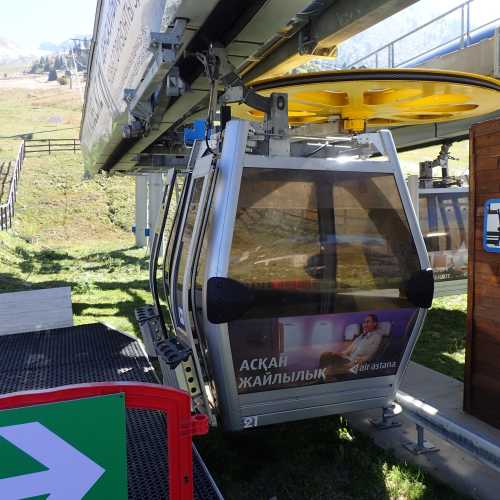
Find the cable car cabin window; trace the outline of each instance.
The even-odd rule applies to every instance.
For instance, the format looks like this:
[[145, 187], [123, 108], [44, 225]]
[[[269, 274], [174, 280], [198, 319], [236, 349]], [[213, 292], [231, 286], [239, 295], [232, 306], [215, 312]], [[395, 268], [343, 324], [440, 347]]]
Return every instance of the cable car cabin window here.
[[241, 285], [247, 307], [237, 319], [229, 322], [229, 332], [238, 392], [243, 393], [370, 376], [395, 374], [412, 330], [418, 309], [407, 296], [407, 287], [413, 275], [420, 272], [420, 263], [393, 174], [244, 168], [231, 249], [228, 277]]
[[268, 317], [277, 314], [295, 315], [353, 311], [384, 307], [411, 306], [402, 292], [406, 281], [421, 268], [394, 178], [391, 174], [257, 169], [246, 168], [243, 175], [230, 258], [229, 277], [249, 287], [257, 299], [244, 315], [248, 318]]
[[468, 229], [468, 192], [451, 193], [447, 193], [424, 193], [419, 196], [419, 212], [420, 224], [427, 250], [436, 281], [440, 281], [467, 278], [468, 251], [467, 247]]
[[202, 235], [202, 245], [199, 254], [195, 273], [194, 292], [194, 307], [196, 328], [200, 335], [203, 335], [203, 327], [202, 327], [204, 319], [203, 314], [203, 301], [202, 297], [203, 293], [203, 287], [205, 282], [208, 250], [208, 237], [212, 220], [212, 212], [210, 209], [206, 226]]
[[179, 247], [177, 259], [175, 278], [176, 284], [175, 299], [176, 297], [175, 310], [176, 318], [178, 323], [181, 327], [185, 327], [185, 323], [183, 315], [183, 297], [182, 299], [183, 282], [186, 265], [187, 256], [193, 232], [197, 212], [203, 186], [204, 178], [198, 178], [194, 180], [187, 214], [183, 232]]

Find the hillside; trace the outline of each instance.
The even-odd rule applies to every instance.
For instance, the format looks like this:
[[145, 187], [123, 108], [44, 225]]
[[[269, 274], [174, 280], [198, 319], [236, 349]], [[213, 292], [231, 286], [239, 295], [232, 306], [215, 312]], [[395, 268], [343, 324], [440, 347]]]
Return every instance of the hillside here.
[[21, 47], [14, 42], [3, 37], [0, 37], [0, 64], [11, 64], [15, 62], [19, 63], [20, 62], [26, 63], [38, 58], [49, 53], [47, 51], [36, 49], [29, 49]]
[[72, 48], [74, 45], [73, 39], [86, 40], [90, 43], [92, 36], [91, 34], [81, 35], [76, 34], [72, 39], [67, 39], [61, 42], [57, 43], [48, 41], [44, 41], [40, 43], [39, 47], [40, 49], [48, 52], [53, 53], [65, 52]]
[[[91, 180], [83, 180], [83, 162], [80, 154], [60, 153], [52, 156], [44, 155], [27, 157], [22, 172], [13, 231], [8, 233], [0, 232], [0, 292], [54, 286], [71, 286], [76, 323], [86, 323], [98, 320], [108, 322], [131, 333], [136, 332], [133, 317], [134, 303], [147, 300], [147, 268], [144, 249], [133, 249], [134, 239], [130, 230], [133, 220], [133, 208], [129, 200], [133, 198], [134, 186], [132, 177], [110, 178], [101, 175]], [[0, 79], [0, 138], [23, 132], [51, 130], [37, 138], [77, 138], [81, 111], [80, 93], [56, 82], [47, 82], [47, 75], [18, 77]], [[17, 139], [0, 139], [0, 159], [14, 159], [20, 143]]]

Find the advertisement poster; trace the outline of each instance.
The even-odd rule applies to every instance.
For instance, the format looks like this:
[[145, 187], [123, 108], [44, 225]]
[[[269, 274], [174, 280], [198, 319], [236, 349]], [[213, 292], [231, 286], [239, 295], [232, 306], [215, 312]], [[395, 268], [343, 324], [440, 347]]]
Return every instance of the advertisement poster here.
[[372, 377], [394, 375], [398, 368], [410, 336], [418, 310], [414, 308], [398, 309], [335, 314], [235, 321], [229, 323], [229, 333], [238, 392], [241, 394]]

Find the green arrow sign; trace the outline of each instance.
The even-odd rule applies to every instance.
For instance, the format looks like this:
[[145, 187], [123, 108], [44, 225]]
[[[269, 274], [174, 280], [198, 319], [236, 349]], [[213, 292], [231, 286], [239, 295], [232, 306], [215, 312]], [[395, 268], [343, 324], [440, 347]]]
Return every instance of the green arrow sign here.
[[0, 499], [5, 500], [16, 500], [36, 497], [54, 500], [92, 500], [127, 499], [127, 478], [124, 394], [111, 395], [9, 410], [0, 411]]

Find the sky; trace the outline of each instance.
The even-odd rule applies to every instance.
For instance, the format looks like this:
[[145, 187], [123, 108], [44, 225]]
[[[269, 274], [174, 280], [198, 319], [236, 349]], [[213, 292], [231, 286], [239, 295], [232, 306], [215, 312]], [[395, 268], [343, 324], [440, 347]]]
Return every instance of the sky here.
[[47, 42], [59, 43], [77, 34], [82, 35], [92, 35], [95, 11], [97, 0], [0, 0], [0, 36], [13, 41], [23, 48], [37, 48], [41, 42]]
[[[41, 42], [48, 42], [59, 43], [75, 35], [91, 35], [93, 30], [93, 24], [97, 0], [0, 0], [0, 36], [12, 40], [22, 47], [29, 48], [37, 48]], [[415, 19], [415, 23], [419, 25], [431, 18], [463, 2], [463, 0], [421, 0], [408, 9], [406, 15], [412, 15]], [[483, 17], [500, 16], [500, 0], [474, 0], [472, 23], [480, 25]], [[390, 31], [384, 23], [373, 29], [380, 31], [378, 37], [380, 42], [385, 42], [389, 31], [391, 38], [397, 36], [397, 23], [392, 19], [387, 21], [390, 27]]]

